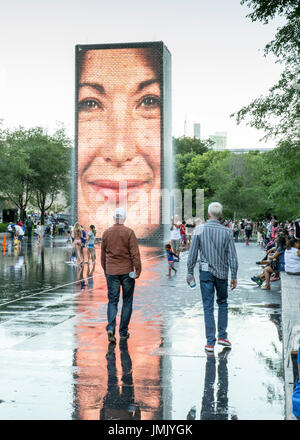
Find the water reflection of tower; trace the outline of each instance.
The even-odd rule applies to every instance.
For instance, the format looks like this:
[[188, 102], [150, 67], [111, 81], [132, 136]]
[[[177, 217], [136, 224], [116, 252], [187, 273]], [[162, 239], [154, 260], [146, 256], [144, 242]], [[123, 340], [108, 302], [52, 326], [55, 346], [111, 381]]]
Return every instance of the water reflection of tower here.
[[[101, 268], [96, 264], [93, 282], [93, 287], [88, 285], [82, 291], [78, 282], [75, 291], [77, 292], [75, 305], [77, 318], [74, 329], [76, 347], [74, 351], [74, 406], [73, 419], [88, 420], [94, 420], [98, 419], [107, 391], [106, 384], [108, 383], [107, 358], [106, 359], [108, 344], [106, 331], [107, 291], [106, 281]], [[140, 248], [143, 262], [143, 277], [139, 282], [134, 295], [134, 304], [137, 308], [133, 312], [130, 327], [131, 336], [128, 342], [130, 357], [132, 364], [132, 379], [135, 385], [134, 400], [140, 407], [141, 419], [146, 420], [161, 419], [161, 356], [150, 355], [159, 344], [161, 339], [161, 310], [156, 308], [153, 290], [147, 288], [151, 278], [152, 286], [154, 283], [151, 268], [156, 262], [156, 258], [146, 262], [148, 257], [154, 257], [151, 248]], [[122, 358], [127, 356], [117, 348], [115, 352], [116, 360], [116, 365], [121, 365], [116, 371], [119, 382], [122, 383]], [[96, 262], [100, 259], [98, 248]], [[146, 290], [142, 290], [145, 284]]]

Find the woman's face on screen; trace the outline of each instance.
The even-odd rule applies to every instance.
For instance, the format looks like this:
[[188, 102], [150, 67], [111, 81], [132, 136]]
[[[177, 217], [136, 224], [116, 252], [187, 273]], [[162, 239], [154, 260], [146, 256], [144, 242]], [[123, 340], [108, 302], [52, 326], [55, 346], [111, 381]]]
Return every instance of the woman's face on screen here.
[[159, 203], [154, 203], [150, 196], [152, 190], [160, 190], [161, 186], [160, 168], [161, 146], [161, 93], [160, 88], [159, 61], [153, 54], [152, 49], [143, 48], [139, 49], [122, 49], [88, 50], [84, 55], [79, 74], [78, 95], [78, 215], [79, 223], [84, 225], [95, 224], [99, 236], [112, 222], [112, 215], [116, 206], [124, 206], [127, 211], [126, 225], [134, 229], [138, 237], [145, 237], [155, 230], [159, 221], [153, 224], [154, 210], [159, 214]]

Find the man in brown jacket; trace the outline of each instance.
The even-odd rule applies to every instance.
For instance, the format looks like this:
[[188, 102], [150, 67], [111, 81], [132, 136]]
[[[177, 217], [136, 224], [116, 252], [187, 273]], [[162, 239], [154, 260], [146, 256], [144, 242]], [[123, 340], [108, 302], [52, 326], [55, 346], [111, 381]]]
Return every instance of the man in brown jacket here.
[[106, 328], [108, 336], [108, 341], [116, 343], [115, 335], [116, 319], [120, 294], [120, 288], [122, 285], [123, 301], [119, 330], [120, 338], [125, 340], [129, 337], [128, 328], [132, 312], [132, 306], [135, 283], [135, 279], [130, 277], [129, 273], [135, 271], [137, 279], [140, 275], [141, 271], [141, 263], [138, 243], [134, 231], [123, 224], [126, 218], [126, 213], [124, 208], [117, 208], [114, 215], [115, 224], [104, 232], [102, 237], [101, 254], [101, 264], [106, 277], [108, 290], [108, 305], [107, 312], [108, 324]]

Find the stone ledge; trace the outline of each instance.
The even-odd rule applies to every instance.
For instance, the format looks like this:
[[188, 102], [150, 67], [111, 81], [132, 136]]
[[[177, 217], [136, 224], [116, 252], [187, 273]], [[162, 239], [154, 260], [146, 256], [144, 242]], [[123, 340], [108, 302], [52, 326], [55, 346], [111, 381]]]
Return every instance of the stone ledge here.
[[285, 389], [286, 409], [286, 420], [295, 420], [296, 418], [292, 412], [292, 404], [293, 384], [294, 380], [293, 375], [293, 368], [291, 356], [292, 350], [295, 350], [297, 342], [300, 336], [299, 330], [300, 320], [300, 275], [289, 275], [284, 272], [280, 273], [281, 279], [281, 291], [282, 313], [283, 352], [284, 372]]

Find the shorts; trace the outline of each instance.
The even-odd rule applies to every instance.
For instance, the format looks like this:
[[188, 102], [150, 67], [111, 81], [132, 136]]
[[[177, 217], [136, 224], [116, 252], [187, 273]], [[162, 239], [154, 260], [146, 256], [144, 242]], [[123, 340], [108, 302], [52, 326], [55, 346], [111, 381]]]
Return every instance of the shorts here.
[[182, 233], [181, 238], [184, 243], [186, 243], [187, 239], [186, 240], [186, 236], [187, 235], [183, 234]]
[[87, 248], [88, 246], [88, 249], [94, 249], [94, 244], [88, 244]]
[[170, 268], [174, 268], [174, 261], [168, 261], [168, 265]]
[[23, 235], [18, 235], [17, 239], [21, 242], [23, 239]]
[[178, 240], [171, 240], [171, 243], [173, 252], [175, 252], [177, 250], [178, 252], [180, 245], [180, 239], [176, 239]]
[[75, 239], [74, 242], [75, 245], [81, 245], [82, 243], [80, 239]]

